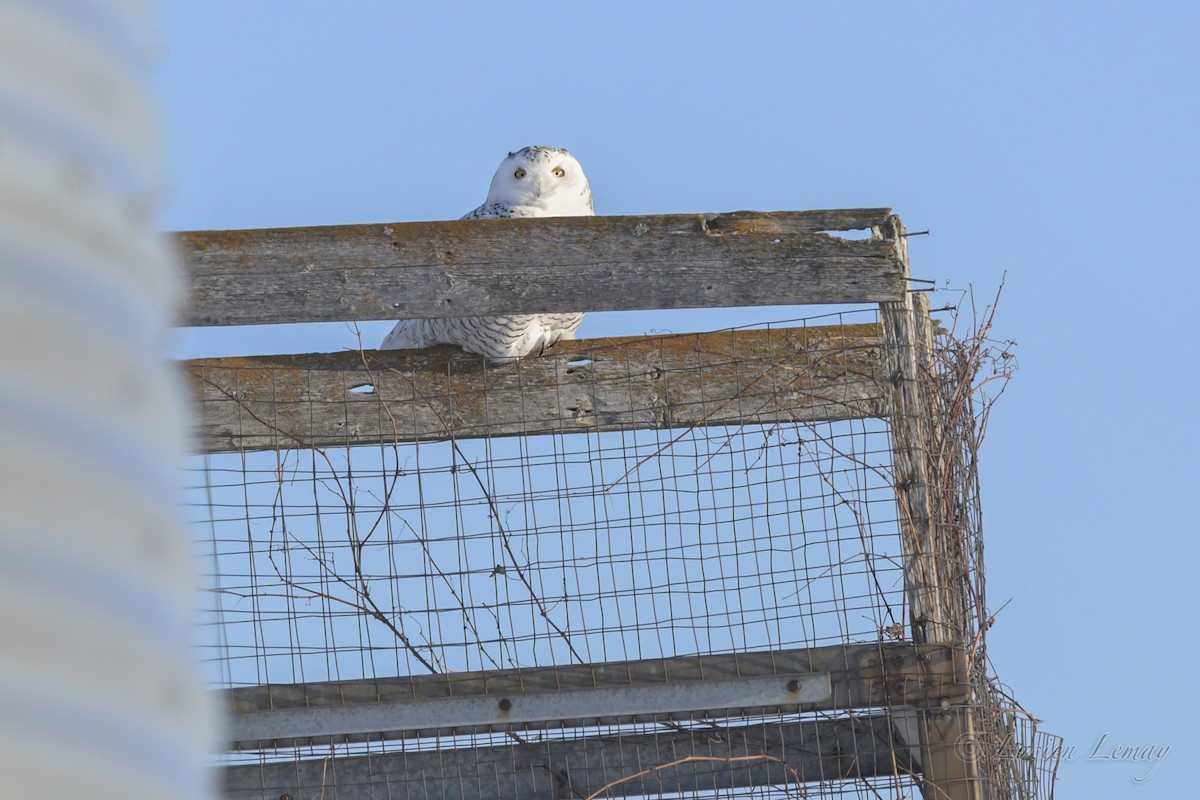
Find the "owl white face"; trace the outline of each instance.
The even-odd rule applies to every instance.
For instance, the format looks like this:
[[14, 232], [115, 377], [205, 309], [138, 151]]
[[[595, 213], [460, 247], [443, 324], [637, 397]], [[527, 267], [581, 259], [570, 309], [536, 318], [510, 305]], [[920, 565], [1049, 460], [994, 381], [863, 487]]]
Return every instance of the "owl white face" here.
[[540, 215], [555, 216], [593, 215], [590, 185], [578, 161], [565, 150], [551, 147], [531, 146], [509, 154], [499, 167], [491, 183], [486, 204], [500, 204], [514, 209], [525, 208]]

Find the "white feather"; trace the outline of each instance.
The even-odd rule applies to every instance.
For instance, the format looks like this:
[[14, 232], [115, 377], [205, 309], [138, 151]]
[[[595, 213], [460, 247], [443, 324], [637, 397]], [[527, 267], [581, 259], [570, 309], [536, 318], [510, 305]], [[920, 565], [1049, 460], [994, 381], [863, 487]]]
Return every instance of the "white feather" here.
[[[590, 186], [579, 162], [565, 150], [550, 147], [532, 146], [508, 155], [496, 172], [484, 204], [465, 215], [463, 219], [526, 217], [582, 216], [594, 215]], [[573, 339], [583, 313], [459, 317], [400, 321], [380, 344], [380, 349], [417, 349], [439, 344], [456, 345], [496, 363], [538, 352], [564, 339]]]

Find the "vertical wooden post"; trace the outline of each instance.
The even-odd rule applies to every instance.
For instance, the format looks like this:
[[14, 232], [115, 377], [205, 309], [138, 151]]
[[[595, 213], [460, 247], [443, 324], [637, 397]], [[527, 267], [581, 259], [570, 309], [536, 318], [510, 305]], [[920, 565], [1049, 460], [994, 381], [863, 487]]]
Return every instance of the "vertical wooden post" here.
[[[963, 646], [967, 624], [956, 573], [946, 555], [954, 549], [938, 537], [945, 534], [936, 517], [935, 491], [942, 485], [930, 444], [941, 440], [938, 434], [941, 423], [929, 394], [933, 386], [932, 329], [926, 295], [909, 293], [903, 301], [880, 303], [884, 340], [883, 368], [885, 378], [891, 386], [891, 433], [895, 483], [903, 549], [905, 588], [912, 642]], [[942, 700], [920, 709], [924, 797], [928, 800], [982, 800], [986, 795], [975, 744], [972, 706]], [[909, 267], [906, 234], [898, 216], [873, 230], [875, 237], [893, 243], [907, 278]]]

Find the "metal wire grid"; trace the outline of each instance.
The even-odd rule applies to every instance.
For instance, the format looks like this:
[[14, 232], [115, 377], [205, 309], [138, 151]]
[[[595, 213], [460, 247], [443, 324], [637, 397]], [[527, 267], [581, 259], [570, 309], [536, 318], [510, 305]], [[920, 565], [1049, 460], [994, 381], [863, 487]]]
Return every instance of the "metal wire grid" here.
[[833, 423], [697, 428], [682, 438], [664, 431], [577, 434], [526, 439], [218, 455], [199, 458], [193, 508], [196, 530], [208, 533], [212, 680], [226, 686], [614, 660], [877, 640], [903, 617], [894, 499], [887, 481], [887, 428], [875, 420]]
[[986, 680], [987, 688], [978, 711], [978, 743], [971, 743], [980, 749], [992, 785], [1002, 789], [998, 796], [1020, 800], [1034, 800], [1051, 797], [1064, 746], [1062, 738], [1039, 729], [1038, 721], [1022, 709], [1007, 689], [993, 678]]
[[874, 419], [833, 422], [715, 425], [684, 430], [593, 431], [536, 436], [218, 454], [193, 457], [188, 501], [194, 529], [206, 552], [209, 607], [205, 610], [210, 681], [224, 687], [615, 660], [878, 640], [904, 618], [895, 501], [889, 481], [890, 451], [886, 424]]
[[1038, 729], [1038, 721], [1022, 708], [991, 672], [986, 646], [987, 631], [992, 622], [986, 599], [986, 576], [978, 463], [978, 455], [991, 409], [1016, 367], [1009, 343], [989, 339], [992, 307], [981, 320], [971, 320], [970, 331], [955, 333], [945, 330], [935, 337], [929, 378], [930, 416], [938, 421], [930, 447], [940, 468], [941, 479], [932, 496], [937, 506], [944, 541], [955, 545], [943, 554], [945, 574], [959, 576], [961, 608], [953, 609], [953, 616], [964, 626], [958, 635], [972, 644], [972, 672], [975, 725], [974, 739], [963, 743], [979, 761], [994, 797], [1016, 800], [1051, 799], [1063, 745], [1062, 738]]
[[[905, 634], [900, 547], [887, 424], [871, 418], [832, 422], [738, 422], [679, 430], [601, 430], [522, 437], [235, 453], [194, 457], [189, 495], [194, 526], [209, 556], [208, 662], [213, 685], [229, 687], [620, 660], [876, 641]], [[297, 786], [312, 778], [313, 761], [330, 765], [319, 786], [352, 798], [380, 788], [352, 772], [353, 764], [379, 756], [438, 752], [473, 763], [491, 753], [494, 782], [515, 781], [523, 761], [508, 752], [520, 742], [499, 735], [331, 744], [227, 757], [231, 765], [251, 759], [264, 771], [295, 766]], [[890, 773], [847, 780], [818, 775], [799, 793], [784, 780], [753, 788], [691, 783], [686, 796], [913, 796], [918, 790], [906, 771], [894, 763]], [[636, 728], [527, 732], [539, 746], [566, 741], [586, 750], [596, 738], [662, 737], [662, 725]], [[721, 731], [778, 728], [781, 720], [749, 714], [721, 722]], [[977, 560], [977, 487], [968, 481], [968, 561]], [[979, 587], [970, 611], [982, 614], [982, 562], [970, 568]], [[1027, 766], [1042, 782], [1053, 765], [1044, 760]], [[605, 781], [626, 777], [628, 764], [614, 764]], [[855, 740], [855, 763], [874, 753]], [[427, 796], [407, 785], [388, 796]], [[789, 715], [790, 723], [838, 716]], [[463, 782], [451, 795], [473, 796]], [[894, 741], [881, 749], [896, 758]]]
[[683, 722], [647, 720], [636, 725], [611, 725], [397, 740], [380, 739], [356, 744], [307, 745], [288, 752], [285, 758], [236, 760], [226, 774], [226, 796], [239, 799], [262, 796], [260, 787], [288, 787], [295, 797], [378, 798], [519, 798], [537, 796], [585, 797], [588, 792], [610, 797], [752, 797], [911, 798], [920, 794], [916, 745], [884, 715], [810, 714], [757, 714], [749, 708], [739, 718]]

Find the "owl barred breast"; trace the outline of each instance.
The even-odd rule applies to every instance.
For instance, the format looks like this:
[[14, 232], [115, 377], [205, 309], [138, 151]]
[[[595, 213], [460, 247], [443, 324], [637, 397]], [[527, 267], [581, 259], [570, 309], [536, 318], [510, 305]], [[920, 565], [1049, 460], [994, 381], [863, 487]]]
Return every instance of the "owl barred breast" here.
[[[565, 150], [546, 146], [530, 146], [508, 155], [495, 173], [486, 200], [482, 205], [465, 215], [463, 219], [573, 216], [594, 216], [590, 185], [578, 161]], [[471, 316], [400, 321], [381, 343], [380, 349], [422, 348], [438, 344], [455, 344], [468, 352], [484, 356], [491, 363], [500, 363], [542, 350], [563, 339], [573, 339], [583, 316], [581, 312], [492, 316]]]

